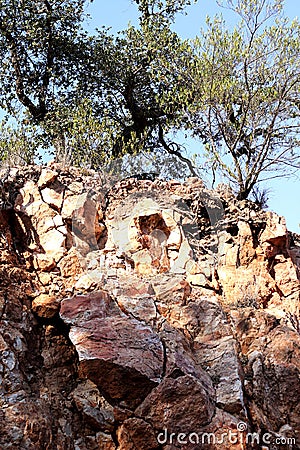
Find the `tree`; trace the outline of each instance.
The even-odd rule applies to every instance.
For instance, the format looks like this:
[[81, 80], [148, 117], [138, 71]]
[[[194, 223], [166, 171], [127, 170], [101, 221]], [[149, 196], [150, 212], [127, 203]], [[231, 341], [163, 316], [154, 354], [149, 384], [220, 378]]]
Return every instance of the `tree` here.
[[276, 177], [291, 176], [300, 166], [299, 136], [300, 116], [300, 53], [300, 24], [296, 19], [291, 22], [282, 17], [282, 2], [278, 0], [272, 2], [267, 0], [228, 0], [226, 5], [240, 16], [242, 22], [232, 31], [228, 31], [221, 16], [207, 22], [208, 29], [195, 39], [193, 44], [196, 69], [189, 73], [188, 83], [195, 99], [191, 103], [187, 102], [188, 109], [182, 120], [186, 128], [191, 129], [194, 136], [200, 138], [205, 145], [210, 166], [224, 174], [236, 188], [239, 199], [247, 198], [255, 186], [261, 181]]
[[299, 69], [300, 25], [296, 20], [291, 22], [282, 18], [282, 0], [226, 0], [227, 7], [236, 12], [242, 21], [230, 32], [221, 16], [207, 22], [207, 30], [194, 40], [182, 40], [171, 28], [177, 13], [184, 12], [190, 0], [135, 0], [140, 14], [139, 27], [130, 26], [116, 36], [111, 35], [109, 29], [103, 28], [92, 36], [82, 30], [85, 0], [23, 0], [17, 3], [11, 0], [0, 0], [0, 52], [3, 64], [0, 68], [0, 79], [3, 87], [0, 97], [0, 105], [10, 113], [15, 112], [20, 104], [30, 124], [41, 127], [45, 145], [55, 147], [56, 159], [94, 168], [109, 164], [112, 159], [141, 154], [141, 159], [129, 167], [140, 167], [148, 156], [168, 155], [168, 164], [173, 164], [175, 156], [186, 164], [190, 173], [194, 175], [200, 174], [193, 161], [185, 155], [173, 136], [176, 131], [184, 129], [203, 142], [209, 167], [224, 174], [236, 188], [239, 198], [246, 198], [260, 181], [274, 177], [289, 176], [300, 167], [299, 144]]
[[75, 79], [68, 67], [76, 65], [76, 54], [75, 50], [83, 14], [84, 0], [24, 0], [17, 2], [10, 0], [0, 0], [0, 54], [2, 63], [0, 73], [0, 79], [2, 87], [0, 97], [0, 106], [9, 112], [13, 112], [18, 102], [27, 110], [32, 118], [38, 122], [44, 119], [51, 106], [53, 99], [59, 97], [65, 97], [68, 89]]
[[7, 124], [5, 120], [0, 121], [0, 164], [1, 166], [5, 165], [10, 166], [34, 164], [34, 160], [40, 156], [38, 152], [41, 142], [38, 138], [38, 134], [35, 128], [25, 123], [16, 124], [15, 126]]
[[2, 89], [0, 95], [0, 105], [10, 116], [17, 116], [20, 112], [25, 114], [26, 118], [33, 126], [40, 125], [48, 133], [47, 120], [47, 115], [53, 116], [58, 100], [61, 104], [72, 100], [73, 88], [77, 81], [76, 69], [80, 61], [81, 56], [80, 47], [81, 25], [84, 15], [84, 8], [85, 0], [23, 0], [16, 2], [12, 0], [0, 0], [0, 55], [2, 63], [0, 69], [0, 81]]
[[176, 119], [182, 106], [174, 97], [165, 102], [161, 102], [162, 94], [169, 90], [175, 91], [174, 85], [178, 86], [176, 75], [168, 74], [168, 79], [160, 73], [159, 65], [162, 58], [178, 58], [186, 46], [176, 33], [171, 30], [171, 25], [176, 13], [182, 10], [190, 2], [186, 0], [167, 0], [163, 2], [155, 0], [141, 0], [137, 2], [140, 13], [140, 27], [129, 26], [126, 30], [115, 37], [110, 35], [107, 29], [100, 30], [97, 36], [87, 38], [89, 42], [90, 50], [86, 55], [86, 60], [79, 75], [78, 89], [91, 103], [94, 117], [101, 125], [105, 139], [99, 149], [101, 155], [110, 148], [109, 156], [113, 158], [119, 158], [126, 154], [134, 155], [141, 152], [151, 153], [159, 150], [180, 158], [189, 168], [190, 172], [195, 174], [194, 167], [190, 160], [182, 155], [180, 146], [170, 139], [168, 132], [176, 127]]
[[[81, 30], [85, 0], [48, 1], [44, 0], [15, 2], [11, 0], [2, 0], [0, 4], [0, 53], [5, 64], [0, 69], [0, 80], [4, 88], [0, 97], [0, 105], [12, 115], [21, 106], [31, 124], [41, 126], [44, 132], [44, 143], [55, 147], [56, 159], [71, 163], [88, 164], [93, 168], [103, 164], [103, 160], [120, 157], [125, 154], [148, 153], [160, 149], [170, 154], [178, 156], [194, 171], [191, 161], [181, 155], [180, 147], [167, 138], [168, 131], [172, 128], [178, 108], [177, 103], [169, 101], [167, 105], [159, 101], [160, 94], [169, 87], [156, 75], [160, 54], [170, 57], [180, 52], [181, 40], [170, 28], [176, 13], [183, 11], [189, 0], [136, 0], [140, 15], [140, 28], [130, 27], [114, 38], [105, 27], [93, 37]], [[169, 76], [168, 84], [177, 81]]]

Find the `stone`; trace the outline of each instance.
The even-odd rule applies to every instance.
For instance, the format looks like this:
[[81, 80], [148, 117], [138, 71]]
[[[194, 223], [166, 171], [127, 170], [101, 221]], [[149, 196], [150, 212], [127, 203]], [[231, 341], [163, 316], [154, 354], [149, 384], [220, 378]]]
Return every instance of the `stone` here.
[[41, 203], [41, 198], [39, 190], [37, 186], [33, 180], [27, 180], [24, 184], [16, 198], [15, 205], [16, 210], [21, 210], [25, 211], [30, 215], [34, 215], [35, 211], [34, 205]]
[[98, 202], [98, 198], [95, 200], [89, 196], [89, 192], [85, 192], [79, 195], [70, 195], [65, 197], [61, 213], [62, 217], [65, 218], [72, 222], [72, 244], [77, 248], [80, 253], [84, 256], [93, 250], [98, 249], [98, 243], [104, 232], [105, 234], [106, 227], [101, 220], [103, 216], [101, 208]]
[[115, 445], [113, 437], [109, 434], [106, 434], [102, 432], [98, 432], [96, 435], [97, 450], [116, 450], [116, 445]]
[[58, 211], [60, 211], [63, 203], [65, 187], [59, 183], [58, 182], [51, 184], [51, 189], [50, 187], [46, 187], [41, 190], [41, 196], [44, 202], [48, 204], [53, 208]]
[[204, 274], [197, 274], [193, 275], [189, 274], [187, 277], [187, 281], [193, 286], [210, 286], [207, 279]]
[[[51, 284], [52, 282], [52, 275], [51, 273], [41, 272], [38, 275], [39, 282], [40, 282], [42, 286], [46, 286]], [[42, 289], [42, 293], [44, 290], [46, 289]]]
[[187, 239], [183, 240], [181, 246], [180, 245], [178, 256], [173, 265], [170, 271], [172, 273], [185, 273], [185, 267], [187, 262], [193, 257], [193, 253], [191, 248], [187, 240], [185, 240]]
[[178, 330], [177, 330], [167, 322], [162, 324], [159, 336], [164, 345], [166, 354], [165, 367], [165, 377], [174, 378], [185, 375], [190, 375], [197, 379], [201, 380], [201, 381], [206, 388], [212, 398], [214, 395], [214, 389], [210, 378], [204, 370], [199, 365], [195, 359], [193, 350], [191, 348], [188, 339]]
[[79, 195], [69, 195], [65, 197], [61, 214], [63, 218], [71, 218], [75, 215], [77, 211], [84, 207], [85, 204], [88, 198], [88, 194], [89, 193], [85, 192]]
[[58, 172], [55, 171], [50, 169], [51, 168], [43, 168], [40, 175], [37, 185], [39, 188], [43, 188], [56, 180], [58, 176]]
[[100, 288], [105, 278], [103, 273], [100, 269], [95, 269], [91, 271], [82, 275], [75, 284], [75, 286], [74, 286], [76, 290], [84, 290], [86, 291], [91, 289]]
[[[80, 364], [80, 374], [90, 379], [115, 401], [122, 402], [130, 407], [136, 406], [142, 400], [161, 379], [163, 367], [163, 347], [158, 337], [150, 329], [134, 319], [130, 319], [123, 317], [114, 317], [97, 320], [95, 324], [90, 320], [88, 328], [73, 327], [70, 332], [70, 338], [78, 352]], [[97, 325], [97, 330], [92, 330]], [[131, 386], [135, 386], [134, 391]]]
[[74, 391], [72, 391], [71, 395], [77, 408], [83, 415], [86, 421], [95, 429], [108, 433], [114, 431], [114, 415], [113, 408], [101, 395], [96, 385], [89, 380], [86, 380], [77, 385]]
[[284, 218], [271, 211], [266, 211], [266, 226], [264, 230], [259, 237], [260, 243], [266, 242], [271, 243], [277, 246], [286, 245], [287, 241], [287, 233], [286, 222]]
[[182, 241], [182, 236], [180, 230], [178, 226], [176, 226], [176, 228], [171, 230], [168, 238], [167, 239], [166, 246], [169, 248], [175, 249], [179, 249]]
[[54, 229], [45, 233], [40, 236], [40, 243], [43, 249], [47, 255], [52, 257], [57, 263], [66, 253], [65, 243], [66, 241], [66, 236], [58, 230]]
[[171, 209], [163, 209], [161, 212], [161, 216], [164, 222], [170, 233], [170, 235], [172, 231], [176, 231], [176, 235], [179, 232], [178, 225], [175, 219], [174, 218], [174, 211]]
[[150, 275], [156, 272], [152, 264], [152, 260], [150, 252], [146, 249], [143, 249], [138, 251], [132, 255], [132, 259], [134, 262], [135, 269], [138, 274], [143, 275]]
[[145, 295], [141, 295], [135, 298], [130, 297], [126, 297], [123, 295], [118, 298], [118, 304], [121, 310], [127, 314], [139, 320], [144, 321], [149, 324], [153, 324], [157, 316], [157, 312], [155, 302], [153, 296]]
[[33, 265], [36, 270], [45, 271], [45, 272], [50, 271], [56, 267], [56, 265], [55, 261], [52, 256], [50, 256], [46, 254], [35, 254], [33, 260]]
[[241, 416], [245, 415], [245, 407], [242, 382], [240, 378], [240, 368], [235, 341], [229, 336], [215, 341], [209, 341], [205, 340], [203, 345], [198, 337], [195, 346], [195, 359], [199, 362], [201, 367], [206, 367], [206, 370], [215, 384], [216, 394], [216, 405], [220, 408], [232, 414], [237, 414]]
[[186, 273], [189, 275], [194, 275], [199, 274], [202, 272], [202, 268], [192, 259], [190, 259], [185, 263]]
[[77, 295], [73, 297], [64, 299], [61, 304], [60, 315], [67, 325], [73, 325], [84, 326], [86, 321], [88, 322], [93, 319], [105, 318], [108, 316], [115, 316], [117, 317], [122, 315], [121, 311], [116, 303], [108, 293], [102, 290], [96, 291], [87, 295]]
[[186, 302], [191, 292], [190, 284], [184, 278], [180, 276], [169, 275], [165, 274], [155, 278], [155, 280], [152, 280], [152, 284], [155, 295], [158, 300], [163, 303], [168, 303], [184, 305]]
[[[223, 450], [244, 450], [248, 432], [252, 432], [248, 423], [220, 409], [216, 408], [216, 413], [210, 424], [202, 429], [202, 431], [199, 437], [199, 442], [204, 450], [219, 450], [221, 445]], [[248, 435], [248, 444], [252, 447], [252, 435]], [[254, 438], [253, 443], [257, 442], [257, 437], [254, 433], [253, 438]], [[190, 450], [196, 449], [193, 445], [187, 448]]]
[[55, 228], [62, 227], [64, 226], [64, 223], [62, 218], [61, 215], [58, 214], [54, 216], [53, 219], [52, 218]]
[[81, 275], [84, 269], [84, 262], [81, 257], [81, 256], [73, 246], [64, 257], [59, 261], [58, 266], [60, 270], [63, 277], [70, 277], [74, 278]]
[[136, 409], [135, 413], [138, 417], [142, 417], [148, 423], [158, 432], [165, 428], [171, 433], [180, 433], [183, 429], [185, 433], [196, 432], [211, 421], [215, 410], [213, 402], [202, 383], [190, 375], [186, 375], [175, 378], [166, 378], [155, 388], [151, 392], [140, 406]]
[[55, 213], [49, 205], [42, 201], [40, 202], [34, 202], [27, 211], [27, 214], [30, 214], [31, 210], [31, 207], [36, 207], [34, 214], [31, 219], [31, 227], [33, 227], [39, 237], [44, 234], [51, 230], [55, 229], [55, 224], [53, 220]]
[[[116, 401], [132, 406], [141, 401], [162, 377], [163, 363], [163, 348], [159, 338], [152, 330], [135, 319], [127, 318], [118, 307], [106, 293], [100, 291], [87, 297], [81, 296], [62, 301], [60, 314], [64, 321], [71, 324], [70, 338], [75, 346], [79, 356], [81, 375], [87, 377]], [[113, 383], [109, 382], [112, 376]], [[134, 384], [136, 389], [131, 389]]]
[[60, 300], [58, 299], [54, 296], [46, 294], [40, 294], [39, 296], [35, 297], [32, 303], [32, 308], [33, 312], [37, 314], [39, 317], [44, 318], [52, 318], [56, 315], [58, 314], [60, 304]]
[[256, 251], [255, 251], [252, 233], [251, 229], [249, 224], [243, 221], [238, 221], [238, 227], [239, 231], [238, 236], [239, 254], [238, 252], [239, 264], [245, 266], [249, 265], [254, 259], [256, 255]]
[[224, 187], [216, 191], [209, 190], [196, 180], [181, 182], [132, 178], [115, 182], [113, 175], [107, 178], [102, 172], [50, 163], [47, 167], [34, 166], [11, 169], [3, 187], [4, 198], [14, 203], [11, 208], [0, 211], [0, 389], [0, 449], [47, 448], [86, 450], [197, 450], [240, 450], [257, 447], [246, 441], [248, 431], [261, 439], [264, 434], [291, 440], [284, 447], [300, 448], [300, 365], [299, 269], [300, 265], [300, 237], [287, 231], [283, 218], [263, 210], [250, 201], [235, 199], [233, 192]]
[[277, 287], [285, 298], [294, 294], [298, 297], [300, 289], [300, 284], [297, 269], [293, 263], [291, 259], [287, 259], [281, 256], [275, 257], [274, 272], [274, 276]]
[[124, 421], [122, 425], [118, 428], [117, 433], [117, 439], [120, 444], [119, 449], [122, 450], [134, 450], [138, 449], [149, 450], [157, 450], [160, 448], [155, 435], [154, 431], [149, 424], [141, 419], [137, 418], [132, 418]]

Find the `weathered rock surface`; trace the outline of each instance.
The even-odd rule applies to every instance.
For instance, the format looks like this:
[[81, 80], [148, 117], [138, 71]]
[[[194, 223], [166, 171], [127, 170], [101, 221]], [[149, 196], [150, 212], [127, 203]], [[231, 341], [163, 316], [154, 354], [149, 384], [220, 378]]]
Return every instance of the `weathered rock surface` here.
[[87, 378], [91, 380], [101, 389], [103, 393], [114, 401], [122, 402], [126, 407], [133, 407], [141, 401], [161, 379], [163, 372], [164, 357], [162, 344], [157, 334], [148, 326], [133, 318], [129, 317], [122, 313], [117, 304], [106, 292], [97, 291], [87, 296], [79, 296], [63, 300], [61, 307], [60, 315], [64, 322], [70, 324], [70, 338], [78, 353], [79, 359], [79, 372], [82, 378]]
[[191, 177], [184, 183], [173, 181], [126, 179], [110, 187], [101, 173], [53, 165], [46, 167], [13, 168], [5, 179], [0, 214], [0, 449], [119, 450], [191, 450], [295, 449], [300, 448], [300, 326], [299, 299], [300, 237], [287, 231], [284, 219], [272, 212], [263, 211], [250, 201], [237, 201], [224, 185], [213, 191], [206, 189], [202, 181]]

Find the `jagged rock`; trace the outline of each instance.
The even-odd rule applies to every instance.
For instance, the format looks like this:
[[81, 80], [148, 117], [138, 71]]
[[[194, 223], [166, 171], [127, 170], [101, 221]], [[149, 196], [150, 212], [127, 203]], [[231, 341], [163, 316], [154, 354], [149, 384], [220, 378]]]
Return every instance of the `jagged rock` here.
[[41, 174], [40, 176], [37, 184], [39, 188], [43, 188], [57, 179], [58, 175], [58, 172], [55, 171], [50, 169], [51, 168], [44, 168], [43, 170], [42, 168]]
[[282, 255], [277, 255], [274, 259], [274, 265], [273, 269], [274, 273], [274, 277], [277, 287], [282, 294], [283, 297], [288, 297], [294, 294], [299, 295], [300, 288], [300, 284], [297, 269], [290, 258], [286, 258]]
[[246, 267], [253, 261], [256, 255], [255, 245], [253, 239], [251, 228], [249, 224], [243, 221], [239, 221], [237, 225], [238, 225], [238, 245], [239, 251], [238, 255], [239, 259], [239, 264]]
[[[121, 210], [117, 210], [117, 215], [112, 215], [110, 221], [109, 241], [113, 247], [117, 248], [131, 255], [135, 269], [139, 275], [152, 275], [159, 273], [168, 272], [171, 267], [171, 272], [176, 273], [183, 273], [185, 264], [192, 254], [191, 248], [183, 237], [179, 222], [180, 216], [169, 209], [163, 210], [158, 203], [148, 198], [139, 201], [132, 209], [129, 203], [127, 213], [123, 204]], [[130, 203], [132, 199], [127, 200]]]
[[103, 215], [100, 203], [102, 197], [99, 195], [95, 200], [91, 197], [89, 191], [76, 195], [72, 195], [73, 193], [66, 193], [62, 207], [61, 214], [64, 219], [72, 222], [72, 242], [79, 252], [84, 256], [92, 250], [90, 249], [98, 248], [98, 243], [106, 228], [102, 221]]
[[242, 381], [240, 377], [240, 369], [235, 340], [229, 336], [213, 341], [205, 341], [205, 344], [199, 343], [198, 338], [195, 347], [196, 358], [199, 362], [201, 366], [206, 368], [207, 372], [211, 377], [216, 387], [216, 405], [220, 408], [230, 413], [237, 414], [242, 417], [245, 413], [245, 408]]
[[96, 449], [99, 450], [116, 450], [116, 446], [114, 440], [110, 434], [106, 434], [102, 432], [100, 432], [96, 434]]
[[282, 246], [286, 246], [287, 242], [288, 236], [285, 219], [273, 212], [268, 211], [265, 218], [266, 226], [260, 236], [260, 240], [262, 243], [267, 242], [271, 243], [278, 247]]
[[147, 295], [140, 295], [137, 297], [125, 297], [123, 294], [118, 300], [118, 304], [122, 311], [123, 311], [128, 315], [130, 315], [139, 320], [144, 321], [147, 323], [153, 324], [157, 316], [157, 312], [154, 297]]
[[36, 270], [45, 271], [45, 272], [50, 271], [56, 266], [56, 264], [54, 259], [52, 256], [45, 254], [35, 254], [34, 257], [33, 261], [33, 265]]
[[184, 429], [186, 433], [197, 432], [211, 421], [215, 410], [211, 395], [200, 381], [190, 375], [184, 375], [177, 378], [166, 378], [150, 393], [142, 404], [136, 409], [135, 414], [139, 417], [144, 418], [146, 422], [151, 424], [157, 432], [165, 428], [171, 433], [179, 433]]
[[117, 434], [118, 442], [120, 443], [119, 448], [121, 450], [134, 450], [138, 449], [149, 450], [159, 450], [159, 445], [157, 441], [155, 433], [152, 427], [148, 423], [141, 419], [137, 418], [132, 418], [124, 421], [122, 425], [118, 428]]
[[[299, 432], [298, 424], [300, 411], [299, 407], [300, 401], [299, 397], [300, 381], [299, 377], [300, 363], [300, 336], [299, 331], [281, 325], [279, 320], [273, 316], [262, 311], [255, 311], [248, 309], [242, 315], [236, 312], [233, 316], [236, 323], [237, 333], [245, 363], [246, 391], [250, 404], [251, 412], [254, 422], [276, 432], [289, 421], [292, 427], [295, 436], [298, 440]], [[277, 405], [273, 410], [269, 405]], [[291, 392], [287, 386], [292, 386]]]
[[131, 319], [124, 315], [115, 303], [106, 293], [100, 291], [86, 297], [80, 296], [62, 301], [60, 314], [63, 320], [71, 324], [70, 337], [78, 352], [80, 364], [80, 374], [90, 379], [113, 399], [120, 402], [124, 402], [129, 406], [134, 405], [147, 395], [150, 390], [160, 381], [163, 369], [163, 348], [158, 336], [149, 327], [144, 325], [135, 319]]
[[41, 294], [34, 298], [34, 299], [32, 303], [32, 309], [39, 317], [44, 318], [51, 318], [53, 317], [58, 313], [59, 309], [60, 301], [55, 296], [51, 295], [43, 294]]
[[48, 204], [54, 209], [58, 211], [60, 211], [63, 203], [65, 187], [59, 183], [56, 182], [51, 185], [51, 187], [46, 187], [44, 188], [40, 191], [43, 201]]
[[[299, 292], [300, 237], [287, 231], [284, 219], [248, 201], [238, 201], [227, 187], [222, 186], [214, 192], [206, 188], [201, 180], [189, 179], [185, 184], [177, 181], [126, 179], [114, 184], [99, 172], [63, 167], [55, 162], [45, 167], [12, 168], [7, 175], [0, 219], [0, 445], [1, 449], [160, 450], [242, 450], [262, 447], [262, 437], [266, 434], [272, 438], [272, 450], [300, 447], [300, 368], [299, 364], [300, 338]], [[260, 440], [258, 445], [247, 443], [247, 432]], [[290, 439], [285, 445], [277, 442], [278, 438]]]
[[86, 380], [78, 385], [74, 391], [70, 394], [77, 408], [83, 415], [85, 419], [94, 429], [101, 430], [107, 433], [114, 431], [114, 417], [113, 408], [101, 395], [96, 385], [89, 380]]
[[162, 275], [154, 279], [156, 280], [152, 280], [152, 284], [154, 292], [158, 301], [162, 303], [167, 303], [172, 302], [172, 304], [177, 304], [184, 305], [189, 297], [191, 290], [189, 283], [183, 278], [185, 277], [170, 275]]
[[57, 262], [65, 255], [67, 251], [65, 245], [66, 241], [66, 237], [65, 233], [57, 229], [53, 229], [48, 231], [40, 236], [40, 244], [46, 254], [51, 257]]
[[77, 326], [84, 326], [89, 324], [90, 320], [95, 319], [101, 319], [110, 316], [120, 317], [122, 314], [120, 310], [109, 294], [104, 291], [99, 291], [84, 295], [78, 295], [72, 298], [64, 299], [61, 304], [60, 314], [63, 319], [68, 325]]
[[70, 277], [74, 280], [77, 275], [77, 277], [81, 275], [84, 269], [83, 264], [84, 266], [84, 262], [78, 253], [76, 249], [72, 247], [64, 257], [59, 261], [58, 266], [63, 277]]
[[164, 345], [166, 354], [165, 377], [174, 378], [185, 375], [190, 375], [199, 380], [203, 383], [211, 394], [213, 397], [213, 385], [211, 379], [203, 369], [197, 363], [194, 353], [187, 338], [167, 323], [163, 323], [159, 335]]
[[87, 273], [82, 275], [75, 284], [75, 289], [80, 291], [81, 290], [87, 291], [92, 289], [101, 288], [101, 284], [102, 284], [104, 279], [104, 275], [102, 271], [98, 269], [93, 269], [95, 270], [90, 271]]

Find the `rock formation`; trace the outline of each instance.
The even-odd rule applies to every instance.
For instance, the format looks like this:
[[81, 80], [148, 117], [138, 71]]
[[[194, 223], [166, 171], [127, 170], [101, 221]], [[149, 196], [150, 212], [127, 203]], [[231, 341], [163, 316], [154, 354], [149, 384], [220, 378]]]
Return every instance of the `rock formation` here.
[[184, 450], [296, 449], [300, 448], [300, 327], [299, 298], [300, 236], [288, 232], [283, 218], [248, 201], [238, 201], [226, 186], [219, 186], [216, 191], [209, 191], [199, 179], [191, 178], [184, 183], [174, 181], [127, 179], [115, 183], [100, 173], [51, 164], [46, 167], [13, 168], [3, 177], [0, 216], [0, 400], [1, 404], [0, 449], [65, 450]]

